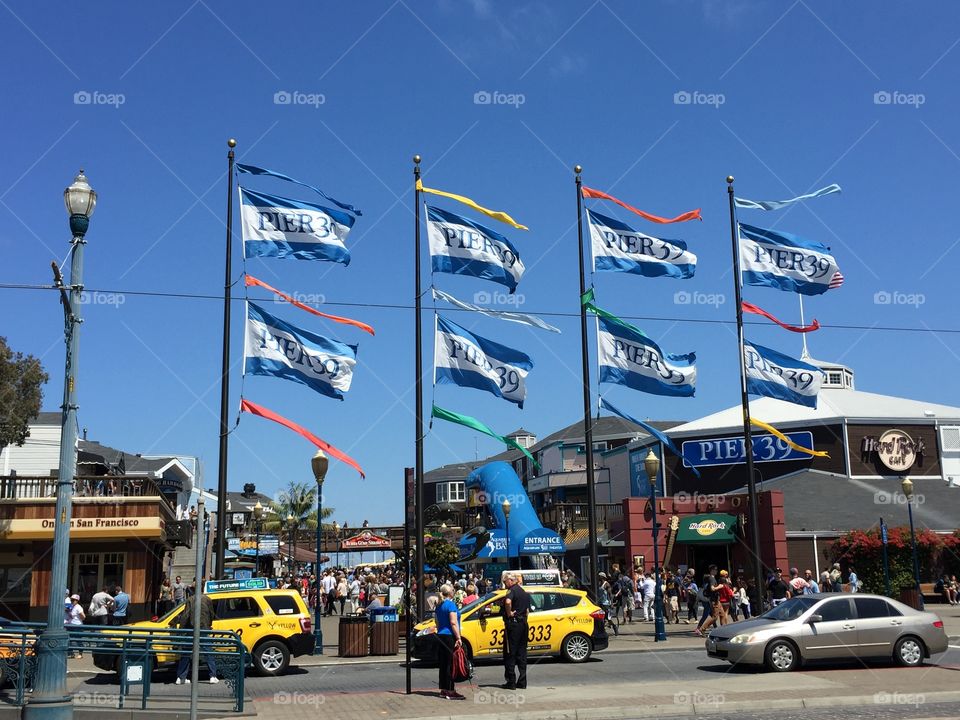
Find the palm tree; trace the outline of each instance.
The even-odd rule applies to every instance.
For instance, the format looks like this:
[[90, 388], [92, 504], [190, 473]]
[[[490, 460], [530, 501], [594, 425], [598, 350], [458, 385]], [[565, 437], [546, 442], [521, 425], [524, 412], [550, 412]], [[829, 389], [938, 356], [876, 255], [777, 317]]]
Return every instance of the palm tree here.
[[[278, 499], [271, 503], [270, 511], [264, 521], [264, 530], [268, 532], [288, 531], [286, 518], [291, 515], [295, 518], [297, 529], [316, 529], [317, 523], [316, 501], [317, 485], [312, 483], [291, 481], [286, 488], [278, 494]], [[322, 512], [324, 529], [330, 525], [325, 521], [334, 514], [335, 509], [331, 507], [323, 507]]]

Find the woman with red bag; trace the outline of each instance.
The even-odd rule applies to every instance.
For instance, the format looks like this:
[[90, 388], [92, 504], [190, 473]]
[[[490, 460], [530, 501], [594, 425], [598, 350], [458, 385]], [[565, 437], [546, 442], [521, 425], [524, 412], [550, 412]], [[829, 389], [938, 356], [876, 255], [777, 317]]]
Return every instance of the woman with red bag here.
[[443, 584], [440, 589], [440, 593], [443, 600], [436, 610], [435, 619], [437, 630], [436, 637], [438, 650], [437, 654], [439, 666], [439, 688], [441, 697], [449, 699], [462, 700], [466, 697], [456, 692], [452, 671], [454, 650], [462, 647], [460, 628], [460, 611], [453, 599], [455, 589], [449, 584]]

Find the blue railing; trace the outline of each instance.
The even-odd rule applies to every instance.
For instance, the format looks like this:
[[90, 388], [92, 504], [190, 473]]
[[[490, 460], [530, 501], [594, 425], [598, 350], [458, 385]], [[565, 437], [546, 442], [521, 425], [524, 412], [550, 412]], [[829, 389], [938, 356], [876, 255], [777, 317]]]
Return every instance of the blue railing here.
[[[142, 686], [141, 709], [147, 708], [153, 670], [160, 666], [175, 665], [182, 657], [191, 658], [193, 651], [193, 629], [129, 627], [119, 626], [103, 627], [82, 625], [67, 628], [69, 635], [68, 653], [90, 652], [98, 669], [118, 672], [120, 683], [118, 708], [123, 708], [125, 698], [135, 686]], [[27, 690], [31, 688], [36, 669], [36, 640], [46, 625], [37, 623], [14, 623], [0, 627], [0, 688], [8, 686], [6, 699], [19, 707], [24, 705]], [[232, 691], [235, 712], [243, 712], [245, 669], [251, 658], [237, 633], [226, 631], [200, 630], [199, 657], [201, 662], [214, 658], [218, 676]]]

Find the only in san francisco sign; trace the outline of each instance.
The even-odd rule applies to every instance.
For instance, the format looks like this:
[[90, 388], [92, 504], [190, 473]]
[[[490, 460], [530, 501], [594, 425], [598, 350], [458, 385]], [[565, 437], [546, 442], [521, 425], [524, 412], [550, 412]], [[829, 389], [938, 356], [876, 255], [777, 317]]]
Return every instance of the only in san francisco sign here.
[[[697, 467], [746, 463], [745, 443], [742, 437], [690, 440], [682, 443], [683, 464], [687, 467]], [[753, 461], [757, 463], [809, 459], [810, 455], [796, 450], [773, 434], [752, 435], [753, 453]], [[813, 440], [811, 431], [799, 431], [784, 434], [793, 442], [803, 447], [813, 448]]]

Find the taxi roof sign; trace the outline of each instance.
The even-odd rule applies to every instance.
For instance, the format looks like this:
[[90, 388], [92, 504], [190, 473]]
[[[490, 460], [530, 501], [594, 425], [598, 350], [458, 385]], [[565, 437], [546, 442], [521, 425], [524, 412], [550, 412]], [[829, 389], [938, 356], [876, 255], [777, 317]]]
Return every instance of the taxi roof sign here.
[[204, 591], [207, 594], [211, 594], [221, 592], [254, 590], [263, 590], [268, 589], [268, 583], [266, 578], [261, 577], [257, 578], [252, 578], [231, 580], [209, 581], [205, 582]]

